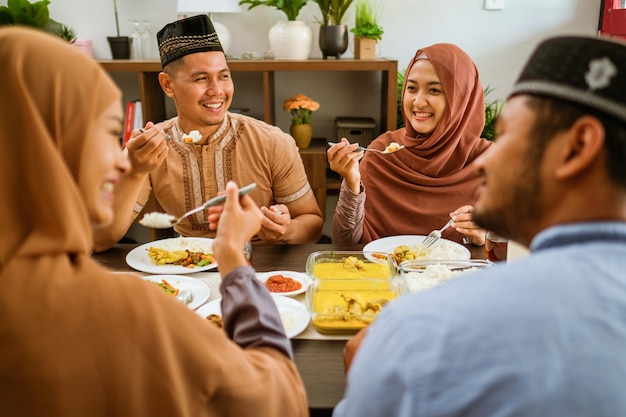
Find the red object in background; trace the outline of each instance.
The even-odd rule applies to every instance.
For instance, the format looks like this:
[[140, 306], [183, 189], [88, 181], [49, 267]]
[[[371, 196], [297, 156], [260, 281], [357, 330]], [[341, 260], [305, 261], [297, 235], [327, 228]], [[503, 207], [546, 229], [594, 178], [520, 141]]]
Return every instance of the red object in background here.
[[134, 126], [135, 110], [135, 102], [130, 100], [127, 104], [126, 109], [123, 136], [122, 142], [122, 146], [125, 147], [127, 142], [129, 139]]
[[623, 0], [602, 0], [599, 27], [598, 26], [599, 31], [602, 35], [614, 37], [626, 40], [626, 2]]

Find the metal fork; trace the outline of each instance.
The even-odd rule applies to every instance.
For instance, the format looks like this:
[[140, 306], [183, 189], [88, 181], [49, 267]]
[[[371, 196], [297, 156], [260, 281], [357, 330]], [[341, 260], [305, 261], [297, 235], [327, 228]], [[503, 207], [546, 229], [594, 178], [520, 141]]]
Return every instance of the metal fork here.
[[[396, 152], [400, 150], [404, 148], [400, 148], [389, 152], [385, 150], [380, 150], [371, 148], [367, 148], [359, 145], [353, 152], [365, 151], [369, 151], [384, 154], [391, 154]], [[332, 142], [328, 142], [329, 147], [330, 146], [334, 146], [338, 143]]]
[[454, 219], [450, 219], [442, 228], [438, 230], [434, 230], [428, 234], [428, 235], [420, 244], [426, 248], [429, 248], [435, 244], [441, 237], [442, 236], [442, 232], [447, 229], [450, 225], [454, 223]]

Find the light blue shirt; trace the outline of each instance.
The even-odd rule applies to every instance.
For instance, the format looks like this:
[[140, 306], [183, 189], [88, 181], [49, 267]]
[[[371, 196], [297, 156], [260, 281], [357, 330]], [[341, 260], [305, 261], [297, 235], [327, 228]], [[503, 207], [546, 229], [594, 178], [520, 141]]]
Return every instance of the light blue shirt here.
[[462, 416], [466, 417], [507, 416], [609, 417], [626, 416], [626, 224], [618, 222], [600, 222], [553, 227], [537, 235], [531, 244], [532, 255], [508, 264], [469, 274], [429, 291], [404, 296], [387, 306], [372, 325], [352, 364], [344, 397], [335, 409], [334, 417], [353, 416]]

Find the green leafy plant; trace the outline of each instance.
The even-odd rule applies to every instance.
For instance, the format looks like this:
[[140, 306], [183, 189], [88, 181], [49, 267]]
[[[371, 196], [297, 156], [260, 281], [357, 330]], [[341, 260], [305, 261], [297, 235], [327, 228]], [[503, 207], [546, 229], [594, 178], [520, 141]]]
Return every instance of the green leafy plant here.
[[352, 4], [353, 0], [314, 0], [318, 5], [319, 8], [322, 15], [322, 19], [321, 24], [326, 26], [327, 25], [339, 25], [343, 24], [343, 20], [344, 16], [351, 4]]
[[42, 0], [31, 4], [28, 0], [8, 0], [7, 6], [0, 6], [0, 26], [5, 25], [22, 25], [40, 29], [60, 37], [72, 43], [76, 38], [74, 31], [66, 25], [60, 23], [50, 18], [48, 6], [51, 2], [48, 0]]
[[405, 77], [404, 74], [406, 70], [397, 73], [397, 121], [396, 125], [397, 129], [404, 128], [404, 120], [402, 114], [402, 97], [404, 81]]
[[289, 21], [295, 21], [300, 11], [305, 5], [309, 0], [240, 0], [238, 5], [249, 5], [248, 10], [252, 9], [258, 6], [262, 6], [273, 7], [285, 13]]
[[493, 140], [496, 136], [495, 131], [495, 121], [497, 117], [500, 113], [504, 104], [499, 100], [488, 101], [487, 97], [493, 90], [489, 85], [484, 89], [485, 103], [485, 125], [483, 130], [480, 136], [489, 140]]
[[378, 18], [379, 10], [375, 9], [372, 3], [372, 0], [357, 0], [355, 8], [355, 27], [350, 31], [357, 36], [363, 38], [367, 38], [380, 41], [384, 32], [381, 26], [378, 25]]
[[76, 40], [76, 34], [74, 30], [70, 27], [62, 23], [60, 28], [56, 33], [60, 38], [65, 40], [70, 43], [74, 43]]
[[41, 29], [45, 29], [50, 19], [48, 7], [51, 1], [43, 0], [32, 4], [26, 0], [8, 0], [7, 6], [0, 6], [0, 25], [8, 25], [15, 24], [24, 25]]
[[117, 1], [115, 0], [113, 0], [114, 9], [114, 13], [116, 24], [116, 29], [117, 37], [120, 37], [119, 21], [118, 14], [117, 5]]

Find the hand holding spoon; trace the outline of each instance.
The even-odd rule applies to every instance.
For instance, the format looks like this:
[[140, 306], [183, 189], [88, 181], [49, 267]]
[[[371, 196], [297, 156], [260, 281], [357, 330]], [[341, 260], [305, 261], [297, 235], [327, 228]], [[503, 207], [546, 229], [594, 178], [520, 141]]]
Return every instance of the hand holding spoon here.
[[[405, 146], [404, 145], [400, 145], [396, 142], [392, 142], [390, 145], [385, 148], [385, 150], [381, 150], [372, 148], [367, 148], [362, 146], [358, 146], [354, 151], [354, 152], [365, 151], [370, 151], [383, 154], [390, 154], [398, 151], [405, 148]], [[333, 146], [337, 144], [338, 143], [332, 142], [328, 142], [328, 146]]]
[[[185, 213], [178, 218], [172, 215], [165, 213], [152, 212], [145, 214], [143, 218], [138, 222], [144, 226], [158, 229], [171, 228], [178, 224], [187, 217], [195, 213], [203, 210], [209, 207], [224, 204], [226, 198], [226, 194], [222, 194], [208, 200], [203, 204]], [[239, 196], [245, 195], [252, 191], [256, 187], [256, 183], [252, 183], [239, 189]]]

